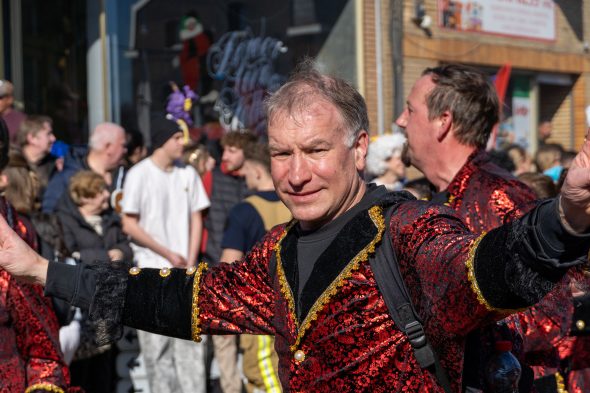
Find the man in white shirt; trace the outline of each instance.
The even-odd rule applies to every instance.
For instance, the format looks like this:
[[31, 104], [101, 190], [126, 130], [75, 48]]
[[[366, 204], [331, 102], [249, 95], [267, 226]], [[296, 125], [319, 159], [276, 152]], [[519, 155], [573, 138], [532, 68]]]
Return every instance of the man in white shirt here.
[[[188, 268], [195, 265], [200, 244], [202, 228], [202, 217], [201, 212], [209, 206], [209, 200], [197, 172], [190, 166], [186, 166], [180, 162], [183, 151], [183, 134], [176, 122], [163, 117], [152, 119], [152, 155], [132, 167], [127, 175], [123, 189], [122, 220], [124, 231], [131, 236], [135, 259], [139, 267], [161, 268], [161, 275], [167, 275], [171, 267]], [[139, 331], [139, 338], [152, 392], [205, 392], [206, 383], [204, 361], [204, 346], [190, 342]]]

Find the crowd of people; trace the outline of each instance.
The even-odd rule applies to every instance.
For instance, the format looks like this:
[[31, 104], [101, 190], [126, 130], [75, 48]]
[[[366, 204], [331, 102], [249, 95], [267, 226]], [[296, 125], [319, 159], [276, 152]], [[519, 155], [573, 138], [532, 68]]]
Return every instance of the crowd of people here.
[[[509, 392], [582, 392], [590, 390], [590, 347], [582, 311], [590, 288], [587, 272], [590, 150], [587, 143], [578, 155], [550, 142], [550, 128], [541, 122], [538, 150], [533, 160], [524, 148], [514, 144], [492, 152], [484, 151], [498, 118], [498, 97], [484, 74], [469, 67], [454, 64], [426, 69], [410, 91], [405, 110], [395, 122], [398, 132], [370, 139], [366, 102], [347, 82], [317, 72], [310, 62], [304, 62], [284, 86], [267, 98], [268, 135], [262, 139], [245, 130], [227, 132], [218, 140], [190, 140], [178, 120], [158, 113], [151, 117], [149, 156], [141, 134], [112, 123], [101, 123], [91, 131], [87, 145], [57, 149], [50, 117], [32, 114], [0, 123], [0, 214], [0, 291], [1, 340], [10, 361], [0, 367], [0, 391], [61, 391], [111, 392], [116, 388], [115, 345], [123, 324], [137, 329], [151, 392], [192, 392], [367, 391], [492, 392], [494, 371], [488, 367], [498, 342], [508, 342], [520, 368]], [[384, 242], [390, 242], [394, 251], [386, 260], [395, 267], [422, 334], [400, 325], [391, 309], [374, 263]], [[408, 181], [405, 168], [412, 164], [424, 177]], [[0, 102], [12, 92], [10, 82], [0, 83]], [[429, 362], [419, 353], [426, 346], [434, 354]]]

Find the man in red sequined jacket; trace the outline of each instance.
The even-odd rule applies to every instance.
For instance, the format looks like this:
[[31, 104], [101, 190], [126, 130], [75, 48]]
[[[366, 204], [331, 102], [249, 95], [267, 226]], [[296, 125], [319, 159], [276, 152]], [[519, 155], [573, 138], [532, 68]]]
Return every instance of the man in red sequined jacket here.
[[[407, 142], [403, 157], [405, 164], [412, 164], [420, 170], [439, 192], [434, 195], [432, 202], [449, 206], [459, 215], [470, 230], [475, 233], [487, 232], [521, 215], [533, 207], [532, 201], [536, 199], [532, 191], [508, 172], [494, 164], [484, 150], [495, 120], [489, 105], [495, 98], [497, 92], [489, 86], [483, 73], [458, 65], [449, 65], [426, 69], [408, 97], [409, 106], [395, 122], [406, 132]], [[513, 351], [523, 362], [524, 358], [522, 341], [524, 334], [516, 318], [511, 316], [501, 325], [491, 325], [469, 335], [466, 351], [463, 385], [474, 391], [483, 389], [482, 373], [489, 358], [493, 353], [493, 342], [498, 339], [508, 339], [514, 343]], [[415, 122], [410, 121], [412, 104], [421, 93], [422, 85], [434, 82], [434, 87], [425, 103], [431, 117], [440, 117], [442, 128], [437, 132], [423, 132], [424, 126], [417, 128]], [[529, 392], [532, 386], [532, 371], [525, 367], [521, 381], [520, 392]]]
[[[569, 174], [561, 201], [551, 200], [541, 204], [521, 218], [481, 236], [471, 233], [450, 208], [412, 200], [404, 193], [389, 194], [382, 188], [366, 187], [363, 178], [368, 141], [368, 118], [363, 98], [348, 83], [304, 67], [268, 100], [269, 136], [273, 179], [278, 193], [291, 212], [295, 221], [275, 227], [241, 261], [212, 268], [201, 263], [197, 269], [139, 269], [123, 263], [71, 266], [49, 263], [20, 242], [0, 219], [0, 265], [12, 273], [46, 285], [46, 293], [71, 300], [74, 305], [89, 307], [101, 343], [116, 338], [123, 323], [157, 333], [200, 341], [200, 334], [274, 334], [281, 382], [286, 392], [443, 392], [430, 370], [419, 367], [406, 335], [393, 323], [368, 261], [384, 239], [391, 242], [411, 298], [424, 323], [427, 334], [450, 378], [452, 391], [459, 392], [465, 335], [475, 328], [537, 302], [573, 266], [583, 264], [590, 245], [590, 143], [586, 145]], [[428, 119], [425, 100], [432, 88], [428, 85], [418, 103], [412, 103], [412, 117], [437, 131], [438, 118]], [[389, 208], [393, 212], [388, 223], [383, 216]], [[497, 101], [493, 101], [491, 110], [497, 112]]]
[[[6, 271], [0, 269], [0, 393], [23, 392], [63, 392], [67, 390], [70, 380], [68, 368], [63, 359], [59, 344], [59, 326], [49, 299], [43, 296], [43, 291], [41, 287], [23, 283], [17, 283], [16, 279]], [[35, 248], [36, 236], [18, 218], [14, 210], [4, 197], [0, 197], [0, 214], [23, 240], [32, 247]], [[0, 118], [0, 170], [6, 166], [8, 159], [8, 132], [4, 122]]]
[[[410, 102], [416, 96], [417, 90], [425, 80], [432, 80], [436, 85], [426, 102], [431, 116], [440, 117], [443, 124], [442, 132], [416, 136], [416, 128], [406, 127], [410, 113], [405, 110], [396, 123], [407, 131], [408, 145], [403, 159], [420, 169], [440, 192], [433, 197], [433, 202], [448, 205], [462, 218], [469, 230], [475, 233], [483, 233], [521, 216], [534, 206], [531, 202], [537, 199], [532, 191], [506, 171], [494, 164], [484, 150], [494, 124], [485, 106], [496, 94], [494, 90], [486, 87], [483, 74], [475, 75], [467, 68], [453, 64], [440, 67], [426, 69], [410, 95]], [[510, 339], [514, 344], [514, 352], [525, 365], [559, 367], [558, 347], [568, 332], [571, 321], [572, 304], [568, 286], [564, 282], [537, 306], [509, 317], [500, 325], [493, 325], [469, 336], [465, 365], [464, 386], [483, 389], [480, 375], [493, 351], [493, 341], [497, 339]], [[521, 379], [520, 392], [530, 392], [533, 374], [527, 366]], [[453, 109], [445, 114], [447, 108]]]

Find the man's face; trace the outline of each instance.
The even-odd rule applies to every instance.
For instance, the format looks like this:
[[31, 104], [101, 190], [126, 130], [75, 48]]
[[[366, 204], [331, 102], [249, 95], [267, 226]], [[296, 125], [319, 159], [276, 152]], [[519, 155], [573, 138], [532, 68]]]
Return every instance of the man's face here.
[[352, 147], [346, 145], [347, 135], [342, 126], [343, 121], [340, 114], [332, 104], [319, 100], [315, 104], [296, 113], [279, 112], [273, 118], [268, 130], [271, 159], [271, 173], [276, 190], [281, 199], [290, 210], [294, 218], [298, 220], [303, 229], [314, 229], [332, 220], [352, 207], [357, 201], [358, 196], [364, 192], [364, 184], [358, 172], [364, 170], [368, 139], [368, 134], [362, 130]]
[[120, 165], [121, 161], [127, 150], [126, 138], [123, 130], [121, 129], [117, 133], [113, 143], [109, 144], [108, 148], [109, 162], [109, 169], [113, 169]]
[[426, 99], [428, 95], [435, 86], [428, 74], [420, 78], [414, 85], [408, 97], [406, 107], [395, 123], [403, 129], [407, 139], [407, 147], [404, 151], [404, 162], [409, 162], [425, 173], [428, 168], [429, 158], [432, 153], [432, 147], [436, 145], [435, 125], [436, 119], [429, 120]]
[[183, 155], [184, 143], [184, 136], [182, 132], [178, 131], [169, 139], [164, 143], [161, 147], [164, 151], [168, 157], [168, 158], [172, 160], [176, 160], [180, 159]]
[[236, 171], [240, 169], [244, 163], [244, 153], [242, 148], [235, 146], [231, 146], [225, 145], [223, 151], [222, 162], [227, 170], [231, 172]]
[[45, 122], [40, 130], [34, 135], [29, 134], [27, 141], [27, 144], [43, 152], [48, 154], [51, 150], [51, 148], [56, 139], [53, 133], [52, 127], [49, 123]]

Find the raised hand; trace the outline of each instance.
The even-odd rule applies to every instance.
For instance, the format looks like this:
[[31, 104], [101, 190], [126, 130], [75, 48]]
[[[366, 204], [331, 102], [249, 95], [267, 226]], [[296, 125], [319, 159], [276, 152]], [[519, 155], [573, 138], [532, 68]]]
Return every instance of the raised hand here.
[[573, 161], [570, 167], [561, 191], [561, 205], [566, 222], [577, 232], [581, 233], [590, 230], [590, 128], [589, 128], [582, 148]]
[[15, 277], [28, 282], [44, 285], [47, 273], [48, 261], [40, 256], [21, 239], [10, 227], [2, 215], [0, 215], [0, 268], [5, 270]]

